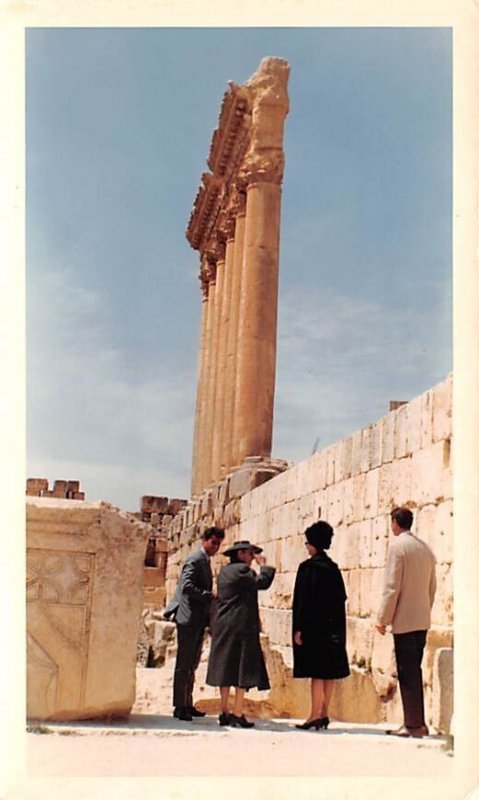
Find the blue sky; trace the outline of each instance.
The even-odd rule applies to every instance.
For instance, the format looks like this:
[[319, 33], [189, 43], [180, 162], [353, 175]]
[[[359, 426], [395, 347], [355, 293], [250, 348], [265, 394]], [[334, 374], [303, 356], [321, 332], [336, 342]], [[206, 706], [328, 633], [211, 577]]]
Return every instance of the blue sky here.
[[450, 30], [438, 28], [144, 29], [28, 29], [27, 34], [27, 240], [28, 476], [80, 480], [89, 500], [106, 499], [127, 510], [136, 510], [142, 493], [187, 497], [189, 492], [200, 312], [198, 256], [187, 244], [185, 231], [228, 80], [247, 81], [265, 55], [284, 56], [290, 63], [290, 109], [285, 128], [286, 171], [283, 185], [277, 375], [273, 456], [299, 461], [309, 456], [316, 441], [319, 449], [384, 415], [390, 399], [408, 399], [443, 379], [452, 368], [451, 273], [452, 86]]

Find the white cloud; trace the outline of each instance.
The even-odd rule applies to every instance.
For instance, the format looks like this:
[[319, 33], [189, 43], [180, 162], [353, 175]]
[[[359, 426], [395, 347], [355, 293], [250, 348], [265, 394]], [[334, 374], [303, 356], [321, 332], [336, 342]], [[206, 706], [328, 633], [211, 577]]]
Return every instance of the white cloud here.
[[90, 499], [105, 499], [123, 507], [136, 508], [141, 494], [185, 496], [189, 493], [190, 467], [195, 376], [179, 368], [176, 373], [163, 375], [160, 363], [155, 363], [149, 371], [132, 362], [132, 355], [124, 349], [112, 346], [105, 318], [105, 309], [101, 296], [76, 284], [68, 270], [44, 273], [37, 281], [30, 316], [31, 324], [28, 391], [30, 424], [28, 474], [37, 477], [80, 479]]
[[430, 315], [411, 309], [405, 309], [400, 314], [393, 304], [387, 307], [340, 294], [333, 290], [302, 292], [293, 289], [285, 293], [281, 304], [279, 318], [278, 361], [276, 394], [274, 454], [297, 461], [308, 457], [318, 437], [320, 449], [383, 416], [387, 411], [390, 400], [410, 399], [445, 377], [450, 368], [450, 351], [439, 354]]

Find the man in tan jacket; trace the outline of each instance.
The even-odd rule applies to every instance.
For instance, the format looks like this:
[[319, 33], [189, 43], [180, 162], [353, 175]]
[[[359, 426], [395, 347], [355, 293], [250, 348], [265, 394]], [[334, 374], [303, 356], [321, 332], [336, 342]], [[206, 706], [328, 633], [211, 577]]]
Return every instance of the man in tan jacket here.
[[422, 675], [421, 665], [427, 632], [430, 626], [431, 612], [436, 587], [435, 570], [435, 558], [429, 546], [411, 533], [413, 514], [408, 508], [395, 508], [391, 514], [391, 527], [394, 537], [389, 546], [382, 599], [378, 615], [376, 628], [381, 635], [385, 634], [387, 624], [392, 626], [398, 676], [404, 715], [404, 724], [399, 730], [386, 732], [403, 737], [422, 737], [429, 733], [425, 723]]

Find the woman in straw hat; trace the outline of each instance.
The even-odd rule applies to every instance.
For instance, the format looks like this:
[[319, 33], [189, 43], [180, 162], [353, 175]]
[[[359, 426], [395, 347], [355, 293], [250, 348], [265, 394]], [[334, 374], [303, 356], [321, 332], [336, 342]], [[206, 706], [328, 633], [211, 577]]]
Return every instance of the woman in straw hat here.
[[[258, 604], [258, 590], [270, 588], [276, 569], [265, 564], [266, 559], [261, 555], [262, 549], [246, 540], [233, 543], [223, 554], [230, 558], [230, 563], [220, 570], [217, 583], [218, 595], [217, 614], [213, 628], [210, 654], [206, 679], [207, 684], [220, 687], [221, 705], [219, 724], [247, 728], [253, 727], [254, 723], [247, 720], [243, 713], [244, 693], [254, 687], [266, 691], [270, 686], [259, 639], [260, 627]], [[235, 687], [234, 711], [230, 714], [227, 706], [231, 686]], [[250, 567], [254, 560], [260, 567], [260, 573], [256, 572]]]

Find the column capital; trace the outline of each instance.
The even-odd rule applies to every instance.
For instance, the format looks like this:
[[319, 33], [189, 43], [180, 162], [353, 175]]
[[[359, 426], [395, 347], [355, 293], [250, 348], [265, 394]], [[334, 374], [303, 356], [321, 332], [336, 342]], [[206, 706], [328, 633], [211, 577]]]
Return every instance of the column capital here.
[[285, 161], [283, 152], [280, 151], [267, 154], [251, 152], [246, 157], [242, 167], [240, 175], [247, 190], [252, 184], [263, 183], [272, 183], [277, 185], [281, 185], [283, 178]]
[[216, 263], [208, 257], [208, 255], [204, 254], [201, 260], [199, 278], [201, 285], [201, 289], [204, 297], [208, 297], [208, 291], [210, 283], [215, 283], [216, 279]]
[[205, 246], [202, 254], [206, 259], [210, 265], [215, 265], [215, 275], [217, 262], [224, 261], [225, 255], [225, 239], [219, 235], [217, 230], [214, 236], [209, 239]]
[[246, 184], [238, 179], [232, 189], [228, 209], [231, 215], [235, 218], [246, 213]]

